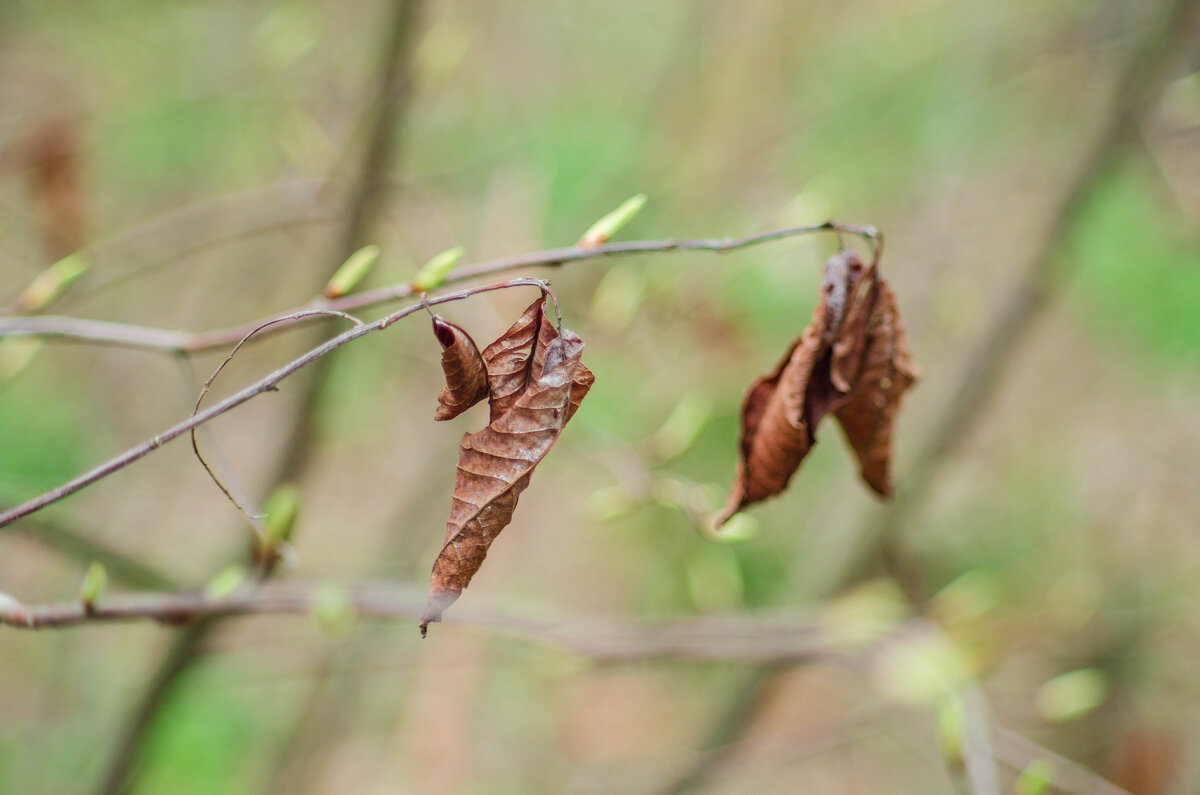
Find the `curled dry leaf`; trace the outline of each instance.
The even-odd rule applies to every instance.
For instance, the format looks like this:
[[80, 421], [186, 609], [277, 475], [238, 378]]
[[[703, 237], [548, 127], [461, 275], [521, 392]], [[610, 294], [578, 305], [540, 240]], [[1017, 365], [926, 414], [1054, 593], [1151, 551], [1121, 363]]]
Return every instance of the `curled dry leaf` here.
[[[906, 342], [894, 295], [886, 281], [878, 279], [873, 268], [869, 274], [872, 300], [863, 302], [869, 304], [861, 346], [860, 365], [847, 400], [834, 409], [834, 413], [859, 461], [861, 476], [867, 485], [882, 496], [891, 496], [893, 489], [890, 474], [891, 439], [902, 396], [921, 375]], [[847, 347], [858, 347], [861, 343], [856, 342]], [[835, 361], [839, 350], [835, 344]], [[835, 367], [835, 381], [839, 374]]]
[[[491, 419], [494, 420], [508, 411], [521, 393], [529, 385], [533, 371], [540, 371], [548, 343], [558, 337], [558, 331], [546, 312], [544, 299], [540, 298], [529, 306], [517, 321], [494, 342], [484, 349], [482, 356], [486, 366], [490, 395]], [[572, 392], [572, 402], [567, 415], [568, 421], [574, 413], [594, 380], [594, 375], [581, 363], [575, 372], [575, 387]]]
[[438, 397], [434, 419], [439, 421], [453, 419], [488, 396], [488, 378], [483, 358], [471, 337], [460, 327], [435, 316], [432, 321], [434, 333], [443, 349], [441, 361], [446, 383]]
[[719, 528], [737, 511], [782, 492], [815, 442], [815, 427], [827, 413], [835, 413], [860, 461], [864, 481], [881, 494], [890, 494], [888, 471], [891, 431], [901, 395], [918, 375], [905, 342], [892, 293], [873, 267], [865, 270], [853, 253], [844, 251], [834, 255], [826, 265], [821, 293], [811, 321], [798, 339], [793, 342], [773, 372], [753, 382], [743, 401], [737, 473], [726, 505], [714, 521]]
[[530, 475], [554, 444], [566, 422], [572, 417], [595, 378], [580, 361], [584, 345], [576, 334], [565, 329], [560, 333], [546, 318], [541, 299], [522, 315], [521, 319], [484, 352], [492, 394], [492, 421], [484, 430], [463, 436], [445, 543], [433, 567], [428, 601], [419, 626], [424, 636], [430, 622], [440, 621], [445, 609], [456, 600], [481, 565], [492, 542], [511, 521], [520, 493], [528, 486]]
[[485, 348], [482, 354], [486, 367], [489, 390], [490, 418], [494, 421], [509, 410], [529, 384], [533, 364], [532, 355], [542, 322], [544, 299], [540, 298], [529, 306], [516, 322], [496, 340]]

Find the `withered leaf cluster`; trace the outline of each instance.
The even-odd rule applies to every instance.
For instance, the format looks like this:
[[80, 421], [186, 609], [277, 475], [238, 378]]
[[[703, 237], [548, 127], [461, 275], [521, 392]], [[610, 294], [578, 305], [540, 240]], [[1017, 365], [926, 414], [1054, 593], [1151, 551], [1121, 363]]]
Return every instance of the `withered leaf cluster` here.
[[519, 496], [528, 485], [532, 471], [549, 451], [591, 387], [595, 376], [580, 362], [584, 344], [574, 332], [557, 328], [547, 315], [543, 297], [532, 304], [508, 330], [481, 352], [462, 328], [435, 317], [434, 332], [443, 349], [442, 364], [446, 383], [438, 398], [435, 420], [450, 420], [486, 398], [490, 409], [490, 422], [483, 430], [462, 436], [451, 509], [446, 528], [445, 543], [433, 566], [427, 604], [420, 622], [422, 635], [459, 596], [481, 565], [492, 542], [511, 521]]
[[815, 429], [824, 416], [834, 414], [858, 460], [863, 481], [880, 496], [891, 496], [890, 461], [892, 432], [902, 395], [921, 376], [905, 340], [893, 292], [874, 264], [866, 268], [852, 252], [840, 251], [827, 262], [821, 293], [810, 323], [788, 349], [772, 373], [753, 381], [743, 401], [739, 453], [735, 480], [726, 505], [714, 521], [720, 527], [736, 512], [782, 492], [815, 442]]

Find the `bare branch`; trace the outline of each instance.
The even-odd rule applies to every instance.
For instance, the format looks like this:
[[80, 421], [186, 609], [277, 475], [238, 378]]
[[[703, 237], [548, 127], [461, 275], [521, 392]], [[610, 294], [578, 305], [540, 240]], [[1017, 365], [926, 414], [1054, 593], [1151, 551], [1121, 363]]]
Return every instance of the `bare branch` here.
[[[513, 611], [491, 611], [464, 605], [446, 623], [509, 632], [541, 643], [562, 647], [587, 656], [610, 661], [653, 659], [796, 662], [845, 656], [854, 649], [821, 611], [762, 617], [739, 615], [644, 621], [567, 618], [532, 618]], [[0, 601], [0, 624], [22, 629], [49, 629], [74, 627], [86, 624], [151, 620], [171, 624], [214, 617], [259, 614], [309, 614], [332, 586], [296, 581], [249, 586], [225, 598], [212, 599], [201, 591], [148, 593], [101, 598], [90, 611], [77, 602], [42, 606], [28, 606]], [[390, 584], [366, 584], [340, 590], [359, 616], [417, 619], [422, 613], [427, 595], [422, 587]], [[898, 633], [924, 625], [922, 621], [899, 625]]]
[[[319, 296], [305, 306], [230, 328], [197, 333], [51, 315], [0, 319], [0, 336], [32, 336], [110, 346], [136, 348], [178, 354], [193, 354], [233, 345], [258, 327], [273, 324], [263, 336], [314, 320], [317, 316], [305, 313], [317, 310], [345, 312], [379, 305], [413, 296], [412, 284], [401, 283], [329, 300]], [[605, 244], [591, 247], [574, 246], [493, 259], [458, 267], [448, 274], [444, 284], [454, 284], [473, 279], [536, 267], [559, 267], [568, 263], [644, 254], [692, 251], [724, 253], [802, 235], [833, 231], [858, 235], [868, 242], [877, 257], [882, 247], [882, 236], [873, 227], [849, 224], [832, 220], [819, 224], [789, 228], [738, 238], [638, 241]]]
[[[196, 415], [204, 398], [210, 390], [217, 377], [232, 360], [246, 343], [257, 334], [275, 324], [305, 316], [332, 316], [347, 320], [355, 327], [360, 327], [365, 324], [356, 317], [344, 313], [331, 310], [303, 310], [294, 315], [277, 320], [270, 321], [254, 329], [241, 339], [205, 382], [197, 398], [191, 416]], [[191, 446], [194, 454], [214, 483], [238, 511], [242, 513], [261, 535], [260, 522], [251, 516], [220, 479], [200, 451], [195, 426], [190, 431]]]
[[[273, 391], [282, 380], [334, 350], [354, 340], [373, 332], [383, 330], [397, 321], [422, 309], [421, 303], [404, 308], [368, 324], [358, 326], [330, 339], [227, 398], [173, 426], [100, 465], [58, 487], [0, 514], [0, 527], [6, 526], [19, 519], [58, 501], [127, 466], [174, 439], [265, 392]], [[526, 286], [543, 287], [545, 283], [540, 279], [522, 278], [506, 282], [480, 286], [428, 299], [428, 304], [438, 304], [467, 298], [481, 293], [514, 287]]]

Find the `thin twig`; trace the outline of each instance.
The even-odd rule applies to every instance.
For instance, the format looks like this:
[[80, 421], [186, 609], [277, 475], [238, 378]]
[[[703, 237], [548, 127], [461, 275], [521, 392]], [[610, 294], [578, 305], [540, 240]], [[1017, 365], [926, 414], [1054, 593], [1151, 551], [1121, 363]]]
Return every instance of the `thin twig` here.
[[[234, 327], [204, 332], [190, 332], [51, 315], [0, 319], [0, 336], [32, 336], [99, 345], [145, 349], [177, 354], [194, 354], [233, 345], [259, 326], [274, 324], [268, 334], [316, 319], [302, 313], [307, 310], [352, 311], [404, 299], [415, 294], [412, 284], [406, 282], [357, 293], [330, 300], [319, 297], [304, 306]], [[444, 285], [536, 267], [558, 267], [569, 263], [645, 254], [696, 251], [724, 253], [798, 236], [831, 231], [858, 235], [869, 243], [876, 259], [882, 251], [883, 237], [874, 227], [830, 221], [819, 224], [787, 228], [741, 238], [673, 239], [611, 243], [588, 247], [573, 246], [487, 260], [454, 268], [447, 276]]]
[[[197, 413], [81, 475], [14, 508], [0, 514], [0, 527], [6, 526], [19, 519], [58, 501], [104, 478], [147, 455], [166, 443], [219, 416], [265, 392], [274, 391], [280, 382], [300, 369], [342, 346], [370, 333], [383, 330], [397, 321], [421, 309], [421, 304], [415, 304], [404, 308], [368, 324], [358, 326], [331, 339], [282, 366], [270, 374], [206, 409]], [[485, 285], [431, 298], [428, 303], [437, 304], [464, 299], [482, 293], [514, 287], [531, 286], [541, 289], [544, 285], [543, 279], [521, 278], [507, 282]]]
[[[253, 330], [243, 337], [205, 382], [197, 398], [191, 416], [196, 415], [204, 398], [208, 393], [216, 379], [223, 370], [233, 359], [245, 344], [258, 333], [274, 324], [311, 315], [339, 317], [346, 320], [356, 327], [360, 327], [365, 324], [354, 316], [332, 310], [303, 310], [294, 315], [276, 320], [269, 321]], [[261, 532], [261, 522], [255, 517], [250, 515], [219, 478], [200, 451], [194, 426], [189, 433], [194, 454], [212, 480], [235, 508], [244, 515], [257, 531]]]

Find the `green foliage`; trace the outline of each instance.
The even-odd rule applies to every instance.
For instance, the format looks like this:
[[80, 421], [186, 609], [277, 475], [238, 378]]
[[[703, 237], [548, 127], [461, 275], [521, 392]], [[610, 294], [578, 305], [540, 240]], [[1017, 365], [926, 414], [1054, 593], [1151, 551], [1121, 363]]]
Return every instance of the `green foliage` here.
[[11, 500], [48, 489], [78, 473], [88, 461], [91, 453], [90, 436], [85, 422], [78, 412], [81, 408], [67, 396], [39, 394], [40, 390], [18, 383], [0, 391], [0, 428], [11, 429], [20, 428], [20, 433], [4, 432], [4, 441], [0, 446], [0, 494]]
[[1181, 363], [1200, 369], [1200, 248], [1194, 234], [1187, 231], [1175, 207], [1158, 199], [1145, 173], [1128, 169], [1111, 178], [1092, 203], [1070, 247], [1070, 255], [1078, 262], [1085, 299], [1084, 316], [1089, 325], [1103, 333], [1109, 342], [1158, 364]]
[[238, 795], [257, 791], [249, 774], [257, 761], [251, 749], [267, 750], [263, 740], [274, 718], [265, 705], [248, 698], [236, 679], [250, 672], [223, 667], [189, 679], [165, 707], [148, 738], [148, 767], [138, 777], [137, 793], [171, 792], [180, 795], [209, 795], [217, 792]]

